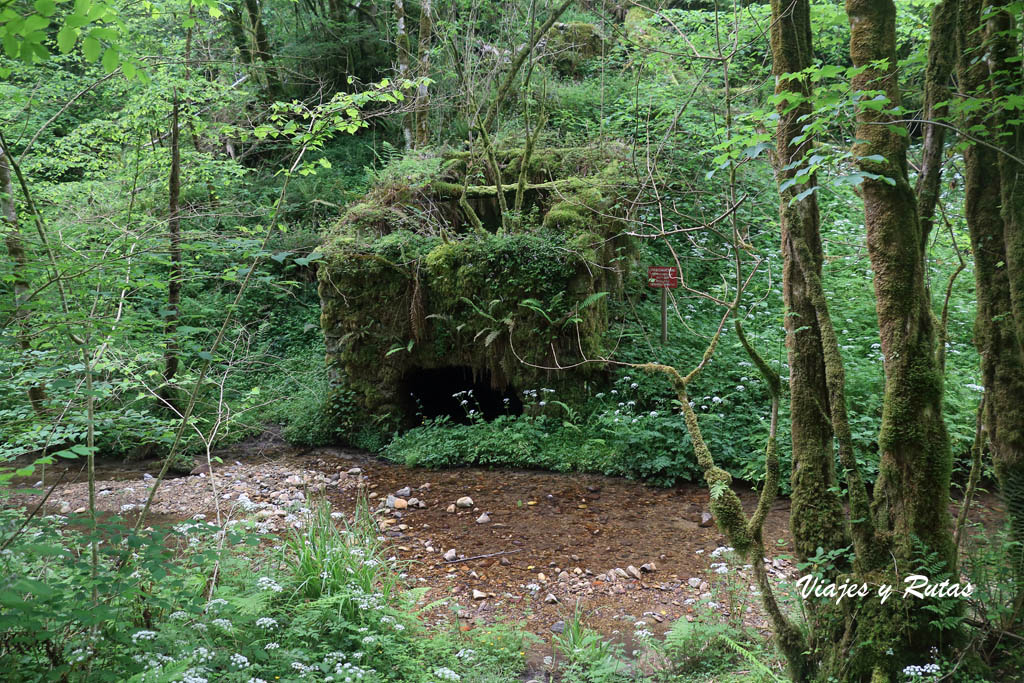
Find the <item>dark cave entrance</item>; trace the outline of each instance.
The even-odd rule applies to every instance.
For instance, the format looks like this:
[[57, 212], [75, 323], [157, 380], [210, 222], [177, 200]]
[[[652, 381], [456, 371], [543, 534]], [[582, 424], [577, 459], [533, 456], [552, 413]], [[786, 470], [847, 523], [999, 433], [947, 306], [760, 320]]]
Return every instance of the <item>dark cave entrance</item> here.
[[429, 369], [413, 368], [406, 372], [402, 379], [402, 394], [405, 398], [407, 422], [412, 426], [419, 424], [421, 418], [435, 418], [446, 416], [456, 423], [469, 424], [471, 419], [468, 414], [470, 410], [478, 411], [487, 422], [501, 415], [520, 415], [523, 411], [523, 404], [513, 388], [495, 389], [491, 384], [490, 372], [474, 372], [472, 368], [464, 366], [449, 366]]

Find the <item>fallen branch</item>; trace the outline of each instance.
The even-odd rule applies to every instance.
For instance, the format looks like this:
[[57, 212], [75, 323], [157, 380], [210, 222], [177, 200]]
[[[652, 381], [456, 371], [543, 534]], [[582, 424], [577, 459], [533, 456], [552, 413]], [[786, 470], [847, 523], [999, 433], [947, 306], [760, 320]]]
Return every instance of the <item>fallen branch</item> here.
[[522, 552], [520, 548], [516, 550], [504, 551], [495, 553], [473, 556], [444, 562], [441, 564], [433, 565], [436, 567], [444, 565], [449, 565], [480, 559], [485, 559]]

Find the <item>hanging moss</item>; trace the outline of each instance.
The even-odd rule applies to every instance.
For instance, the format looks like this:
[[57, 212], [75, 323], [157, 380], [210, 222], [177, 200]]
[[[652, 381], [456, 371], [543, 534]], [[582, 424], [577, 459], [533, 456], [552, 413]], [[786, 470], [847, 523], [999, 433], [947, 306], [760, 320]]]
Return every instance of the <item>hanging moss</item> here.
[[[468, 221], [451, 195], [463, 192], [458, 177], [459, 155], [452, 155], [437, 165], [439, 176], [419, 185], [410, 197], [391, 181], [386, 190], [375, 186], [364, 201], [353, 205], [325, 239], [319, 275], [323, 330], [331, 379], [368, 423], [382, 433], [413, 424], [417, 411], [402, 380], [412, 371], [453, 366], [468, 367], [477, 378], [488, 377], [494, 389], [555, 387], [563, 397], [582, 397], [587, 382], [603, 383], [605, 371], [600, 364], [581, 364], [570, 371], [552, 370], [604, 354], [602, 337], [608, 326], [606, 297], [594, 297], [601, 292], [620, 293], [628, 245], [614, 211], [619, 180], [604, 163], [593, 176], [583, 175], [604, 152], [538, 150], [541, 159], [558, 160], [551, 165], [572, 175], [533, 184], [532, 206], [512, 232], [498, 231], [499, 221], [490, 221], [494, 234], [468, 230]], [[474, 208], [486, 223], [494, 186], [471, 186]], [[517, 164], [515, 152], [501, 150], [495, 155], [505, 166]]]

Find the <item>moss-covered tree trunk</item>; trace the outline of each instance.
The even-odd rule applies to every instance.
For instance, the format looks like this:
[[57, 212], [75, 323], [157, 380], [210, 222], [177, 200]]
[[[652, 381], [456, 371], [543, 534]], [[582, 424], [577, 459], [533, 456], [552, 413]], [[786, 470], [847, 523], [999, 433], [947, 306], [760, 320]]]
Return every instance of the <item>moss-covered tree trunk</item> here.
[[269, 41], [262, 15], [262, 7], [259, 0], [245, 0], [245, 5], [249, 20], [252, 33], [252, 42], [255, 47], [253, 53], [263, 62], [268, 94], [271, 98], [276, 98], [280, 93], [280, 78], [273, 64]]
[[[936, 352], [936, 332], [925, 275], [926, 230], [919, 219], [916, 196], [907, 176], [906, 133], [890, 111], [859, 105], [853, 153], [861, 170], [881, 177], [865, 179], [862, 185], [869, 257], [873, 268], [877, 316], [884, 359], [885, 381], [882, 421], [879, 436], [880, 461], [873, 502], [876, 550], [862, 568], [895, 585], [916, 569], [921, 552], [933, 553], [938, 562], [951, 570], [956, 564], [948, 506], [952, 456], [942, 413], [943, 378]], [[945, 640], [922, 609], [907, 611], [889, 602], [884, 605], [874, 604], [862, 613], [851, 641], [866, 648], [861, 664], [869, 665], [878, 679], [892, 678], [904, 664], [926, 660], [928, 649]], [[864, 69], [853, 78], [853, 91], [883, 92], [891, 109], [900, 105], [895, 48], [895, 6], [891, 0], [847, 0], [846, 5], [851, 31], [851, 57], [855, 66]], [[879, 648], [889, 644], [895, 654], [887, 658]]]
[[[814, 555], [818, 547], [835, 548], [844, 546], [843, 512], [838, 498], [832, 490], [836, 482], [833, 451], [833, 440], [820, 331], [808, 288], [808, 279], [801, 269], [795, 244], [801, 240], [808, 245], [813, 260], [808, 265], [820, 279], [822, 258], [818, 203], [814, 192], [798, 202], [796, 197], [804, 188], [798, 184], [780, 191], [780, 223], [784, 258], [783, 290], [790, 383], [792, 449], [792, 483], [793, 493], [791, 522], [798, 557], [802, 560]], [[776, 175], [780, 184], [802, 172], [799, 162], [814, 142], [809, 138], [795, 142], [803, 133], [804, 119], [811, 111], [809, 82], [805, 79], [786, 79], [781, 76], [799, 73], [811, 65], [813, 58], [808, 0], [772, 0], [771, 43], [777, 94], [793, 93], [800, 104], [781, 103], [778, 107], [779, 119], [776, 135]], [[817, 182], [812, 176], [809, 187]]]
[[[819, 211], [815, 192], [798, 201], [796, 197], [806, 188], [798, 184], [780, 190], [780, 218], [787, 355], [790, 372], [789, 378], [792, 451], [792, 489], [790, 523], [798, 559], [805, 562], [821, 548], [831, 550], [849, 545], [844, 512], [836, 490], [832, 427], [822, 336], [810, 287], [821, 278], [822, 253]], [[808, 137], [799, 142], [812, 109], [809, 99], [812, 87], [807, 79], [784, 77], [807, 69], [813, 62], [809, 1], [772, 0], [771, 45], [777, 94], [792, 94], [776, 108], [779, 114], [774, 162], [779, 187], [802, 172], [800, 162], [814, 142]], [[811, 623], [809, 648], [812, 661], [836, 639], [837, 623], [832, 617], [833, 605], [825, 602], [807, 602], [808, 616]], [[806, 248], [805, 260], [800, 261], [800, 247]], [[816, 185], [816, 178], [810, 177], [808, 186]]]
[[[907, 176], [906, 135], [890, 113], [867, 107], [858, 107], [854, 154], [862, 170], [885, 177], [862, 182], [868, 251], [874, 274], [874, 286], [885, 373], [884, 405], [879, 440], [881, 455], [875, 498], [876, 528], [890, 535], [899, 560], [912, 556], [912, 538], [916, 537], [953, 567], [953, 547], [948, 509], [951, 453], [942, 413], [943, 379], [936, 360], [934, 318], [924, 275], [926, 237], [918, 216], [916, 198]], [[895, 6], [891, 0], [846, 0], [851, 30], [851, 57], [855, 66], [865, 69], [853, 79], [854, 91], [883, 90], [892, 108], [900, 105], [895, 48]]]
[[[997, 111], [994, 122], [991, 118], [994, 101], [989, 99], [989, 106], [964, 108], [967, 113], [961, 123], [964, 130], [999, 130], [1008, 134], [995, 145], [973, 144], [964, 149], [965, 216], [969, 229], [975, 266], [977, 305], [974, 334], [981, 361], [982, 376], [986, 394], [984, 419], [996, 474], [1008, 509], [1014, 539], [1024, 543], [1024, 332], [1024, 307], [1019, 290], [1024, 284], [1024, 192], [1024, 168], [1007, 154], [1020, 158], [1024, 141], [1020, 124], [1011, 124], [1007, 116]], [[984, 0], [963, 0], [958, 33], [958, 73], [962, 92], [968, 97], [993, 98], [1022, 88], [1018, 71], [1016, 82], [1000, 83], [1000, 74], [1014, 75], [1006, 61], [1014, 53], [1014, 45], [1004, 37], [1011, 20], [1006, 12], [991, 14], [989, 22], [982, 23]], [[1024, 558], [1017, 554], [1015, 565], [1019, 586], [1024, 585]]]
[[[430, 68], [430, 52], [433, 33], [432, 10], [431, 0], [421, 0], [421, 13], [419, 26], [418, 49], [418, 60], [419, 78], [425, 78], [429, 76]], [[429, 131], [428, 127], [429, 115], [429, 95], [427, 83], [421, 83], [417, 86], [416, 101], [415, 126], [415, 143], [417, 147], [426, 146], [429, 142]]]

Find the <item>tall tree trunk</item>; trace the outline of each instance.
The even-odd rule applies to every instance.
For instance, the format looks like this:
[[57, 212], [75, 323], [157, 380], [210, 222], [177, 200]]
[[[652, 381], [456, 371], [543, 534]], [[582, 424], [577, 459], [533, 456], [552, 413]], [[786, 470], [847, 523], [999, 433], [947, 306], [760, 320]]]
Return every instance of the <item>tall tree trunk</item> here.
[[[419, 27], [418, 54], [418, 62], [419, 78], [425, 78], [429, 76], [430, 64], [430, 52], [433, 29], [431, 0], [421, 0], [421, 13]], [[429, 100], [428, 85], [421, 84], [417, 87], [416, 100], [415, 129], [415, 143], [417, 147], [426, 146], [429, 142]]]
[[[13, 317], [17, 326], [16, 340], [22, 352], [30, 352], [31, 346], [30, 312], [27, 306], [30, 293], [28, 277], [28, 260], [23, 238], [20, 232], [11, 173], [4, 150], [0, 147], [0, 223], [3, 227], [5, 245], [13, 266]], [[42, 385], [34, 385], [28, 388], [28, 399], [34, 411], [39, 415], [45, 414], [46, 392]], [[26, 353], [26, 363], [30, 362]]]
[[180, 312], [182, 273], [182, 263], [180, 224], [180, 146], [179, 105], [177, 93], [175, 92], [172, 113], [171, 150], [171, 165], [169, 177], [169, 199], [168, 240], [170, 267], [167, 307], [164, 331], [166, 337], [164, 377], [164, 384], [160, 393], [161, 398], [173, 408], [175, 407], [175, 392], [172, 384], [179, 367], [179, 349], [176, 339], [176, 335]]
[[[1010, 124], [998, 111], [992, 121], [992, 99], [985, 106], [968, 108], [961, 126], [967, 130], [999, 130], [1010, 134], [1003, 138], [970, 145], [964, 149], [965, 211], [974, 256], [977, 304], [974, 334], [981, 361], [982, 376], [986, 394], [984, 419], [995, 470], [1007, 505], [1013, 539], [1023, 544], [1013, 560], [1018, 586], [1024, 586], [1024, 336], [1021, 325], [1024, 320], [1024, 306], [1013, 288], [1024, 286], [1024, 259], [1022, 247], [1024, 191], [1018, 185], [1024, 178], [1024, 168], [1005, 153], [1021, 158], [1021, 126]], [[1010, 21], [1006, 13], [992, 13], [984, 24], [981, 15], [987, 4], [982, 0], [963, 0], [958, 31], [958, 73], [961, 91], [968, 97], [991, 98], [1000, 95], [1000, 85], [993, 80], [1007, 69], [1006, 59], [1013, 54], [1009, 46], [998, 39]]]
[[[1014, 360], [1007, 359], [1005, 365], [1016, 364], [1015, 379], [1015, 386], [1005, 388], [1012, 391], [1013, 413], [999, 416], [1003, 423], [998, 444], [992, 439], [993, 460], [1011, 525], [1012, 539], [1020, 543], [1013, 559], [1017, 581], [1016, 616], [1019, 621], [1024, 621], [1024, 405], [1024, 305], [1024, 162], [1024, 123], [1021, 119], [1019, 108], [1012, 109], [1008, 106], [1000, 108], [999, 122], [996, 129], [1002, 133], [999, 160], [1001, 212], [1002, 218], [1006, 277], [1010, 307], [1008, 311], [1015, 327], [1017, 355]], [[1021, 98], [1024, 94], [1024, 78], [1022, 74], [1019, 27], [1015, 17], [1019, 16], [1020, 8], [1004, 0], [992, 0], [991, 5], [997, 12], [991, 21], [991, 28], [994, 39], [992, 65], [995, 94], [1002, 98]], [[1010, 410], [1010, 396], [1005, 396], [999, 408], [1004, 413]]]
[[225, 15], [232, 41], [239, 52], [239, 54], [244, 63], [251, 66], [254, 61], [254, 56], [251, 43], [246, 35], [245, 21], [241, 4], [236, 3], [228, 9]]
[[[879, 438], [881, 459], [875, 497], [877, 527], [891, 534], [899, 557], [911, 557], [911, 537], [916, 536], [949, 566], [954, 564], [948, 505], [951, 464], [950, 447], [942, 415], [943, 378], [936, 365], [934, 320], [924, 276], [925, 236], [918, 214], [915, 194], [907, 179], [906, 136], [895, 132], [891, 114], [861, 107], [857, 113], [855, 157], [861, 170], [881, 175], [886, 179], [866, 179], [862, 185], [868, 251], [874, 273], [876, 305], [886, 377], [882, 422]], [[851, 55], [854, 65], [865, 69], [853, 79], [854, 91], [883, 90], [893, 107], [900, 105], [895, 48], [895, 7], [892, 0], [846, 0], [851, 29]], [[878, 65], [879, 60], [886, 60], [884, 69]]]
[[[841, 504], [833, 489], [836, 482], [831, 421], [821, 336], [807, 277], [802, 271], [796, 241], [802, 241], [809, 248], [810, 262], [805, 265], [820, 280], [822, 260], [819, 211], [815, 192], [796, 202], [796, 196], [805, 188], [794, 185], [780, 192], [780, 219], [783, 260], [783, 295], [786, 313], [784, 319], [790, 377], [792, 456], [792, 510], [790, 521], [798, 556], [802, 561], [813, 556], [818, 548], [834, 549], [847, 545]], [[783, 79], [782, 75], [799, 73], [811, 65], [813, 58], [808, 0], [772, 0], [771, 44], [777, 95], [791, 91], [801, 98], [811, 96], [811, 85], [807, 79]], [[779, 119], [776, 135], [776, 175], [780, 184], [802, 172], [799, 162], [814, 142], [809, 138], [796, 145], [812, 107], [808, 100], [794, 107], [784, 102], [778, 106]], [[816, 179], [811, 177], [808, 187], [816, 185]]]
[[[865, 180], [862, 185], [868, 252], [874, 274], [874, 286], [885, 376], [883, 411], [879, 438], [880, 460], [873, 501], [875, 534], [892, 556], [879, 558], [868, 566], [895, 583], [917, 568], [920, 552], [932, 553], [950, 571], [956, 564], [948, 509], [952, 458], [943, 416], [943, 378], [936, 354], [936, 335], [930, 295], [925, 282], [926, 231], [919, 218], [915, 193], [908, 180], [905, 130], [901, 136], [891, 113], [858, 106], [853, 155], [862, 171], [885, 177]], [[927, 657], [928, 648], [944, 639], [925, 610], [903, 611], [890, 601], [862, 614], [853, 643], [874, 643], [857, 664], [870, 666], [880, 678], [894, 677], [899, 667]], [[846, 0], [851, 35], [851, 57], [855, 66], [864, 69], [853, 78], [853, 91], [884, 91], [892, 108], [900, 105], [895, 48], [895, 6], [891, 0]], [[891, 643], [895, 655], [888, 657], [877, 649]]]
[[[407, 20], [404, 4], [404, 0], [395, 0], [396, 30], [396, 40], [398, 67], [398, 74], [400, 79], [408, 79], [410, 75], [410, 66], [411, 54], [410, 43], [406, 24]], [[414, 145], [413, 122], [410, 115], [402, 115], [402, 130], [406, 149], [412, 149]]]
[[255, 54], [263, 62], [267, 86], [267, 93], [272, 98], [276, 98], [280, 93], [280, 82], [278, 74], [272, 62], [272, 56], [265, 26], [262, 17], [261, 6], [259, 0], [245, 0], [245, 4], [248, 15], [253, 36], [252, 37], [255, 47]]

